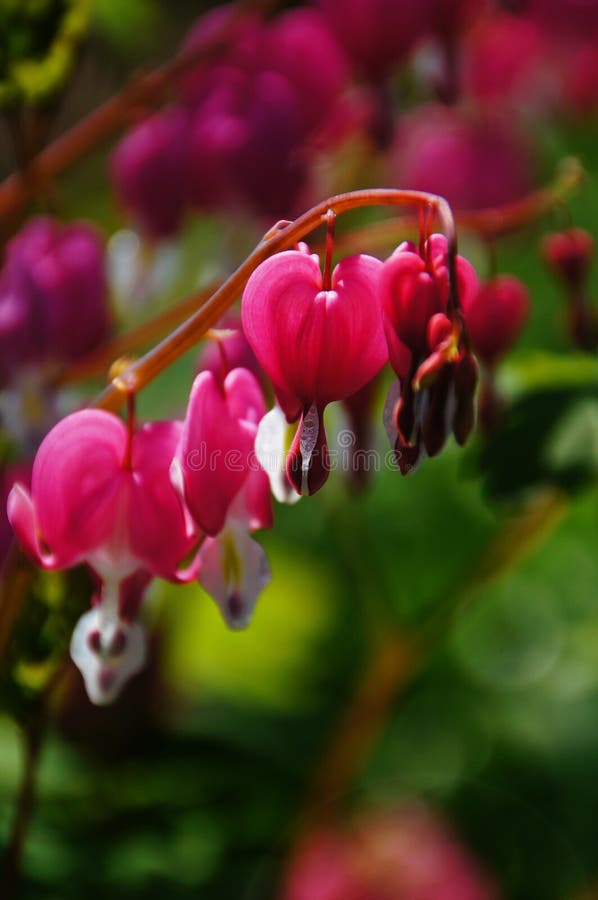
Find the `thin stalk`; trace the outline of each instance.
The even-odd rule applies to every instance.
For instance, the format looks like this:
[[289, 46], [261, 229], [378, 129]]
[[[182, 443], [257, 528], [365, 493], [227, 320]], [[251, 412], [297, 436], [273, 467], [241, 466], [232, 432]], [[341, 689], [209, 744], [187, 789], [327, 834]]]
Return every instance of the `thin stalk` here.
[[[220, 281], [200, 290], [149, 320], [104, 344], [82, 359], [58, 371], [52, 379], [52, 385], [59, 386], [74, 384], [88, 378], [105, 376], [114, 360], [137, 351], [162, 337], [171, 329], [179, 325], [202, 306], [220, 286]], [[552, 183], [532, 194], [515, 208], [510, 204], [490, 211], [486, 210], [455, 215], [458, 228], [475, 232], [485, 239], [494, 243], [494, 237], [488, 229], [489, 215], [493, 222], [502, 221], [504, 229], [507, 221], [509, 230], [524, 227], [563, 204], [568, 196], [578, 188], [584, 175], [583, 170], [577, 161], [567, 160]], [[334, 238], [335, 250], [346, 255], [363, 251], [371, 252], [383, 250], [396, 243], [399, 235], [410, 229], [414, 231], [425, 219], [425, 232], [429, 232], [429, 210], [425, 214], [422, 208], [419, 216], [405, 214], [357, 228]], [[325, 252], [325, 242], [313, 246], [314, 252]]]

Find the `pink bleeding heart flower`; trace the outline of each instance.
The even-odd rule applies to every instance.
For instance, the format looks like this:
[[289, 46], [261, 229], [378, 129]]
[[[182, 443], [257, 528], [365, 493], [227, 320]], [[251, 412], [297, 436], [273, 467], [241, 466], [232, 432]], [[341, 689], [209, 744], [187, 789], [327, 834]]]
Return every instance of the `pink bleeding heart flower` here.
[[[385, 414], [385, 423], [401, 472], [405, 474], [413, 471], [425, 454], [435, 456], [442, 448], [451, 430], [459, 443], [464, 443], [473, 427], [474, 394], [477, 381], [477, 364], [463, 341], [463, 322], [449, 307], [448, 245], [445, 236], [436, 234], [429, 237], [421, 251], [408, 241], [400, 245], [384, 264], [380, 282], [385, 328], [391, 364], [399, 379], [389, 392]], [[461, 256], [456, 257], [456, 269], [459, 298], [466, 303], [477, 291], [477, 277], [471, 264]]]
[[[80, 648], [80, 636], [93, 626], [100, 634], [88, 645], [95, 656], [114, 657], [110, 682], [103, 690], [87, 669], [83, 673], [98, 687], [89, 693], [94, 702], [107, 702], [114, 696], [114, 683], [123, 681], [113, 673], [139, 665], [139, 638], [127, 640], [132, 614], [136, 613], [142, 594], [135, 608], [127, 594], [127, 580], [141, 572], [173, 580], [187, 580], [197, 574], [193, 565], [182, 571], [179, 564], [193, 549], [198, 539], [171, 485], [168, 471], [182, 432], [182, 423], [167, 421], [147, 424], [132, 432], [116, 415], [100, 410], [82, 410], [62, 419], [43, 440], [34, 461], [30, 493], [20, 484], [13, 485], [6, 509], [14, 532], [25, 550], [44, 569], [62, 569], [86, 562], [102, 582], [94, 615], [87, 614], [74, 645]], [[93, 659], [77, 653], [77, 660]], [[114, 638], [119, 628], [125, 637]]]
[[298, 493], [313, 493], [323, 485], [328, 473], [326, 437], [322, 418], [323, 410], [328, 403], [344, 399], [354, 393], [375, 376], [387, 359], [378, 293], [378, 280], [382, 266], [381, 261], [370, 256], [358, 255], [342, 259], [332, 273], [329, 285], [325, 285], [318, 256], [299, 250], [280, 252], [266, 260], [254, 271], [245, 288], [242, 304], [242, 319], [246, 336], [260, 363], [272, 381], [279, 403], [289, 422], [302, 418], [287, 461], [287, 475]]
[[[192, 517], [202, 530], [209, 535], [215, 535], [222, 530], [231, 504], [254, 469], [256, 476], [265, 476], [255, 458], [254, 446], [258, 423], [265, 413], [265, 405], [261, 389], [254, 375], [248, 369], [236, 368], [223, 379], [209, 371], [200, 372], [193, 384], [181, 437], [172, 469], [173, 480], [183, 497]], [[259, 519], [268, 519], [267, 515], [260, 514]]]

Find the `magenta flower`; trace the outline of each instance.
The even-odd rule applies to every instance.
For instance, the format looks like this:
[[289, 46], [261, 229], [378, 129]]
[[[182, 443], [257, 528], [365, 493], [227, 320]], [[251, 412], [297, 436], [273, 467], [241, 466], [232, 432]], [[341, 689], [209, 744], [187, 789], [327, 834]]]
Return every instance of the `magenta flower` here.
[[528, 290], [520, 280], [510, 275], [499, 275], [479, 287], [476, 294], [466, 293], [463, 299], [463, 307], [468, 331], [475, 353], [487, 367], [492, 367], [508, 352], [519, 336], [528, 317], [530, 302]]
[[172, 107], [153, 115], [129, 131], [116, 147], [111, 160], [111, 175], [119, 202], [149, 238], [162, 239], [171, 237], [178, 231], [187, 207], [187, 197], [189, 186], [189, 123], [186, 111]]
[[[86, 562], [100, 579], [101, 587], [95, 608], [84, 616], [74, 633], [75, 663], [85, 662], [84, 673], [90, 697], [95, 702], [109, 702], [122, 682], [122, 674], [141, 665], [138, 631], [127, 640], [143, 594], [138, 589], [136, 602], [131, 602], [129, 578], [147, 580], [154, 575], [173, 580], [190, 579], [195, 573], [193, 565], [185, 572], [178, 567], [198, 540], [171, 485], [168, 471], [183, 428], [181, 423], [165, 421], [146, 425], [132, 433], [118, 417], [100, 410], [85, 410], [71, 414], [57, 424], [42, 442], [34, 461], [30, 494], [20, 483], [12, 487], [7, 506], [8, 516], [17, 537], [28, 554], [44, 569], [62, 569]], [[87, 635], [89, 655], [81, 651], [81, 634]], [[102, 673], [107, 664], [111, 674], [103, 682]]]
[[[465, 442], [473, 426], [474, 394], [477, 381], [477, 364], [462, 343], [460, 321], [448, 318], [449, 286], [446, 237], [436, 234], [428, 239], [421, 254], [414, 244], [405, 241], [386, 261], [381, 274], [380, 286], [390, 361], [399, 381], [390, 388], [385, 413], [385, 425], [401, 471], [404, 475], [414, 470], [425, 454], [434, 457], [442, 448], [451, 430], [460, 444]], [[458, 255], [456, 262], [459, 295], [463, 304], [477, 291], [477, 276], [469, 262]]]
[[0, 370], [4, 379], [9, 380], [18, 370], [27, 364], [70, 361], [88, 353], [106, 337], [109, 326], [108, 292], [104, 266], [104, 249], [99, 235], [93, 227], [83, 222], [64, 225], [48, 217], [40, 217], [30, 221], [7, 245], [5, 261], [0, 277]]
[[357, 391], [381, 369], [387, 358], [378, 293], [378, 279], [383, 264], [373, 257], [361, 255], [345, 258], [336, 267], [325, 286], [318, 256], [299, 250], [291, 250], [276, 254], [265, 261], [254, 271], [248, 282], [243, 296], [242, 317], [245, 333], [260, 363], [272, 381], [279, 403], [290, 423], [301, 417], [301, 422], [287, 461], [287, 476], [299, 493], [313, 493], [321, 487], [328, 474], [326, 437], [322, 417], [325, 406], [331, 402], [344, 399]]
[[[208, 535], [216, 535], [223, 529], [231, 504], [252, 473], [256, 476], [265, 476], [255, 458], [254, 445], [258, 424], [265, 413], [265, 405], [261, 389], [254, 375], [246, 369], [236, 368], [223, 379], [208, 371], [201, 372], [195, 379], [191, 392], [184, 424], [173, 468], [173, 479], [196, 523]], [[261, 527], [269, 527], [270, 514], [264, 511], [257, 516], [262, 522]]]

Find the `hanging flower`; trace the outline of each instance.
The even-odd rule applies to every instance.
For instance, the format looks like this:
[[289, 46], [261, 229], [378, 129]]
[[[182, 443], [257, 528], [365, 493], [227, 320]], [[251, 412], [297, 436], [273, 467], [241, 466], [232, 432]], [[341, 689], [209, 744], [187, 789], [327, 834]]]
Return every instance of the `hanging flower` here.
[[287, 460], [287, 476], [298, 493], [314, 493], [322, 486], [328, 475], [328, 452], [322, 412], [328, 403], [344, 399], [357, 391], [381, 369], [387, 358], [378, 293], [378, 278], [383, 264], [372, 256], [360, 255], [344, 258], [330, 274], [328, 264], [323, 277], [318, 256], [299, 249], [279, 253], [264, 261], [252, 274], [243, 294], [242, 316], [245, 333], [260, 363], [272, 381], [280, 406], [289, 422], [301, 420]]

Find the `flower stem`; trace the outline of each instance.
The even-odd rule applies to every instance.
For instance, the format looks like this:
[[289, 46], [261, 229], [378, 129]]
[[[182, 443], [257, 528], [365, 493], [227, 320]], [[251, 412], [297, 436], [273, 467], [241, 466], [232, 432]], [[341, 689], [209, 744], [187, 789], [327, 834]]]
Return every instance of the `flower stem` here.
[[325, 245], [325, 265], [323, 275], [322, 287], [323, 291], [330, 291], [332, 287], [332, 261], [334, 246], [334, 228], [336, 216], [333, 210], [328, 210], [326, 217], [327, 231]]

